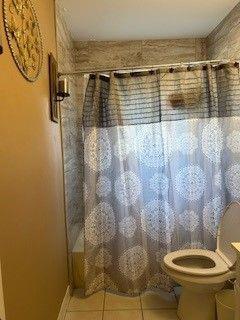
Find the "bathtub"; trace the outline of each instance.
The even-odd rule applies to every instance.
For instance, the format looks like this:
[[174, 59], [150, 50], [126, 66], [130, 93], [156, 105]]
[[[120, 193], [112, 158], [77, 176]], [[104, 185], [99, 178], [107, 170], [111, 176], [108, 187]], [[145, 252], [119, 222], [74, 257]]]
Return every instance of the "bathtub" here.
[[73, 283], [75, 288], [84, 288], [84, 234], [83, 230], [82, 230], [79, 235], [72, 251], [72, 263], [73, 279]]

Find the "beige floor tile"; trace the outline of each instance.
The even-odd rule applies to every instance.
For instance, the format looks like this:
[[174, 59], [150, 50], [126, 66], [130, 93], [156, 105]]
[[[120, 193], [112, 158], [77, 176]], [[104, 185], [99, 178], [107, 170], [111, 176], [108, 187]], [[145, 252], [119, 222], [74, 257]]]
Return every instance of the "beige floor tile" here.
[[142, 320], [142, 311], [140, 310], [122, 310], [118, 311], [114, 310], [116, 311], [104, 311], [104, 313], [103, 320]]
[[142, 310], [143, 309], [150, 309], [148, 310], [157, 309], [166, 309], [164, 308], [172, 309], [177, 308], [177, 304], [176, 299], [174, 293], [168, 293], [163, 291], [159, 291], [157, 292], [147, 292], [141, 295]]
[[104, 310], [126, 310], [133, 309], [137, 310], [138, 308], [140, 311], [141, 307], [140, 298], [139, 296], [135, 297], [131, 297], [119, 295], [114, 294], [106, 292]]
[[98, 311], [103, 310], [104, 296], [105, 292], [103, 291], [94, 294], [88, 297], [84, 297], [82, 291], [80, 290], [75, 290], [73, 296], [70, 300], [68, 307], [68, 311]]
[[144, 320], [176, 320], [178, 319], [176, 310], [166, 310], [161, 309], [163, 310], [143, 310], [143, 316]]
[[93, 311], [89, 312], [67, 312], [65, 319], [66, 320], [102, 320], [102, 311]]

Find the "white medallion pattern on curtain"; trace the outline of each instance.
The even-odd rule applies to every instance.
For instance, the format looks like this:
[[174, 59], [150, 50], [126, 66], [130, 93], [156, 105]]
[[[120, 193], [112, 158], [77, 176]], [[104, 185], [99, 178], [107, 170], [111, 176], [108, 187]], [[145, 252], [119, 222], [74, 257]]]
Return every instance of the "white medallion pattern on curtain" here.
[[135, 246], [123, 252], [119, 258], [119, 269], [120, 271], [127, 279], [135, 281], [136, 280], [143, 274], [148, 264], [148, 257], [147, 253], [143, 247], [141, 246]]
[[193, 201], [198, 200], [201, 198], [204, 191], [206, 182], [206, 178], [203, 170], [197, 165], [191, 165], [180, 169], [179, 173], [177, 173], [175, 181], [175, 187], [177, 192], [184, 198], [190, 201]]
[[220, 217], [223, 211], [224, 207], [224, 203], [222, 197], [223, 196], [218, 196], [216, 197], [204, 206], [203, 211], [203, 220], [204, 226], [209, 232], [209, 233], [215, 237], [216, 237], [217, 228], [219, 223]]
[[154, 200], [149, 202], [141, 212], [141, 222], [142, 228], [145, 232], [152, 240], [157, 241], [160, 239], [164, 239], [165, 242], [170, 243], [171, 241], [172, 235], [174, 228], [174, 214], [172, 210], [167, 202], [161, 202], [158, 200]]
[[202, 137], [202, 149], [205, 156], [215, 163], [220, 163], [221, 161], [221, 154], [223, 146], [222, 144], [223, 136], [222, 131], [219, 125], [219, 119], [216, 118], [209, 121], [209, 123], [204, 127]]
[[109, 178], [105, 176], [99, 176], [98, 180], [96, 184], [96, 192], [99, 197], [105, 197], [109, 195], [112, 189], [111, 184], [111, 182]]
[[122, 235], [127, 238], [132, 238], [134, 235], [137, 228], [137, 226], [135, 218], [132, 216], [127, 216], [120, 221], [119, 226], [119, 230]]
[[[110, 167], [112, 158], [111, 153], [111, 147], [108, 135], [108, 132], [105, 130], [100, 130], [100, 131], [95, 128], [89, 133], [89, 135], [86, 139], [86, 143], [85, 141], [87, 153], [84, 154], [84, 157], [85, 161], [93, 171], [102, 171]], [[101, 143], [98, 142], [101, 141]]]
[[125, 171], [124, 173], [120, 175], [120, 177], [116, 180], [115, 185], [115, 192], [117, 200], [119, 201], [121, 205], [128, 206], [134, 205], [137, 201], [140, 195], [142, 187], [141, 188], [141, 183], [138, 177], [134, 172], [130, 171]]
[[240, 196], [240, 164], [233, 164], [235, 165], [231, 165], [226, 172], [226, 183], [228, 190], [233, 197], [235, 198], [239, 198]]
[[175, 144], [176, 143], [176, 149], [180, 152], [187, 155], [191, 155], [195, 152], [198, 147], [198, 139], [193, 133], [189, 132], [190, 133], [184, 133], [177, 137], [177, 141], [178, 142], [173, 143], [174, 146]]
[[101, 269], [105, 267], [108, 268], [112, 265], [112, 257], [108, 250], [104, 248], [100, 248], [99, 252], [98, 252], [96, 257], [95, 260], [95, 266]]
[[150, 189], [154, 191], [158, 195], [166, 196], [169, 190], [169, 181], [167, 177], [161, 174], [157, 173], [156, 172], [150, 180]]
[[222, 180], [222, 174], [220, 171], [216, 173], [213, 178], [214, 184], [217, 188], [221, 189], [222, 183], [223, 183]]
[[96, 291], [96, 292], [102, 289], [103, 282], [106, 289], [110, 288], [112, 290], [117, 291], [118, 289], [116, 285], [111, 279], [108, 275], [103, 272], [99, 274], [98, 274], [91, 283], [88, 288], [86, 292], [87, 295], [92, 293]]
[[199, 226], [200, 220], [199, 222], [199, 217], [195, 211], [191, 210], [185, 210], [184, 212], [179, 215], [179, 222], [182, 227], [187, 231], [192, 232], [196, 231], [194, 230]]
[[[224, 208], [231, 200], [240, 200], [240, 116], [230, 117], [182, 119], [178, 121], [166, 121], [151, 123], [137, 123], [133, 125], [91, 126], [84, 128], [85, 220], [85, 286], [87, 295], [102, 289], [131, 294], [136, 294], [150, 288], [163, 288], [169, 290], [173, 287], [168, 277], [161, 269], [164, 255], [171, 251], [188, 248], [202, 248], [214, 250], [216, 245], [216, 231]], [[115, 111], [111, 112], [112, 102], [117, 103], [119, 97], [129, 104], [128, 95], [135, 101], [135, 111], [145, 107], [141, 101], [147, 99], [149, 105], [157, 98], [152, 99], [152, 86], [159, 91], [159, 82], [152, 75], [141, 80], [137, 77], [114, 80], [109, 89], [104, 82], [104, 92], [109, 91], [109, 101], [104, 106], [112, 118]], [[181, 75], [167, 75], [160, 86], [161, 107], [164, 117], [166, 96], [173, 77], [181, 77]], [[123, 108], [121, 122], [127, 112], [131, 112], [120, 104], [119, 109]], [[138, 99], [133, 98], [134, 85], [137, 89]], [[185, 79], [179, 87], [187, 86]], [[196, 79], [196, 75], [191, 72], [191, 79]], [[206, 86], [206, 74], [202, 80]], [[174, 108], [175, 115], [180, 111]], [[156, 113], [154, 108], [150, 116]], [[114, 92], [117, 87], [120, 93]], [[203, 109], [208, 107], [203, 103]]]
[[156, 133], [154, 137], [152, 137], [151, 127], [150, 130], [144, 130], [146, 131], [143, 140], [141, 148], [141, 153], [140, 161], [145, 165], [149, 167], [156, 168], [158, 168], [164, 166], [164, 156], [163, 145], [162, 136], [157, 134]]
[[[189, 144], [186, 135], [176, 140], [176, 151], [167, 152], [164, 159], [164, 145], [168, 143], [168, 136], [170, 132], [173, 137], [178, 135], [180, 125], [169, 123], [166, 136], [162, 137], [162, 132], [166, 130], [166, 124], [163, 131], [160, 124], [154, 126], [153, 136], [160, 135], [158, 141], [163, 138], [163, 147], [155, 153], [156, 143], [149, 144], [151, 151], [147, 156], [148, 150], [143, 153], [142, 145], [135, 144], [134, 139], [141, 134], [143, 125], [132, 130], [132, 138], [123, 142], [127, 144], [132, 144], [131, 149], [127, 156], [117, 156], [114, 139], [118, 136], [118, 131], [125, 128], [97, 129], [108, 133], [90, 133], [86, 136], [98, 137], [96, 141], [87, 142], [92, 152], [93, 145], [99, 151], [97, 144], [104, 144], [108, 135], [111, 139], [107, 145], [115, 145], [113, 152], [108, 147], [102, 148], [100, 152], [108, 152], [107, 156], [98, 161], [96, 157], [90, 161], [86, 161], [89, 167], [89, 174], [86, 180], [86, 207], [92, 208], [85, 221], [86, 239], [92, 246], [96, 246], [100, 248], [95, 257], [95, 265], [97, 269], [104, 271], [100, 276], [96, 270], [96, 278], [91, 276], [93, 282], [89, 284], [87, 294], [94, 292], [99, 288], [108, 287], [109, 289], [134, 294], [137, 290], [134, 285], [126, 290], [119, 285], [119, 276], [110, 276], [112, 269], [120, 273], [122, 277], [135, 282], [149, 272], [149, 276], [145, 288], [154, 287], [154, 283], [158, 287], [170, 288], [170, 281], [161, 271], [161, 263], [165, 254], [171, 250], [193, 247], [213, 249], [216, 232], [220, 217], [226, 202], [226, 187], [232, 199], [240, 198], [240, 165], [227, 163], [225, 171], [219, 162], [223, 154], [225, 159], [229, 159], [231, 153], [236, 154], [236, 148], [230, 145], [233, 134], [225, 132], [226, 139], [223, 139], [220, 127], [230, 119], [214, 121], [210, 120], [192, 121], [188, 120], [189, 127], [195, 134], [189, 134]], [[116, 254], [116, 239], [129, 239], [133, 245], [139, 236], [140, 227], [143, 238], [148, 238], [149, 246], [153, 252], [150, 256], [144, 244], [127, 247], [123, 246], [123, 251]], [[100, 202], [95, 206], [95, 197], [89, 198], [89, 190], [95, 188], [97, 198], [105, 202]], [[178, 235], [183, 233], [180, 228], [186, 232], [184, 238], [185, 244], [178, 244]], [[199, 140], [194, 138], [197, 131], [202, 135], [202, 141], [199, 147]], [[95, 187], [91, 184], [96, 173], [99, 172]], [[152, 266], [148, 265], [155, 260], [158, 267], [151, 270]], [[207, 147], [202, 145], [211, 137]], [[180, 151], [179, 140], [183, 142], [183, 147]], [[155, 165], [153, 161], [161, 161], [161, 165]], [[222, 145], [214, 148], [214, 143]], [[119, 169], [114, 169], [116, 162]], [[195, 243], [190, 239], [198, 239]], [[187, 158], [181, 158], [183, 153]], [[226, 148], [224, 148], [224, 141], [226, 141]], [[145, 162], [148, 157], [150, 163]], [[100, 246], [107, 245], [107, 249]], [[212, 123], [215, 130], [211, 129]], [[214, 130], [217, 135], [213, 135]]]
[[230, 150], [231, 151], [234, 153], [240, 153], [240, 132], [235, 130], [227, 137], [227, 146]]
[[88, 232], [85, 236], [87, 241], [88, 241], [94, 245], [98, 245], [104, 243], [106, 243], [113, 239], [116, 231], [115, 222], [115, 215], [112, 208], [109, 203], [101, 202], [95, 207], [87, 218], [85, 222], [85, 226], [88, 231]]

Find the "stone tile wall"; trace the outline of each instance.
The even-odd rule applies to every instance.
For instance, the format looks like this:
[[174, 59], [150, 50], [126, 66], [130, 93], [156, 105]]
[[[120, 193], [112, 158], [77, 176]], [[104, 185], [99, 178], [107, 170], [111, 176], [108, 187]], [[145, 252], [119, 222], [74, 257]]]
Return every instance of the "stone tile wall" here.
[[[64, 165], [65, 192], [66, 216], [68, 243], [69, 252], [71, 252], [82, 227], [83, 227], [83, 190], [82, 186], [83, 174], [83, 166], [82, 161], [83, 157], [82, 146], [81, 119], [81, 109], [83, 97], [83, 92], [82, 87], [83, 77], [68, 77], [70, 82], [71, 97], [66, 99], [60, 104], [61, 116], [62, 138], [63, 147]], [[75, 70], [74, 51], [73, 41], [65, 23], [60, 4], [56, 4], [56, 11], [57, 32], [58, 48], [58, 64], [60, 72], [67, 72]]]
[[76, 68], [77, 70], [105, 68], [117, 68], [126, 67], [143, 66], [194, 61], [205, 60], [206, 56], [206, 52], [205, 39], [200, 38], [198, 39], [193, 38], [189, 39], [173, 39], [134, 41], [83, 41], [74, 43], [75, 49], [75, 56]]
[[225, 59], [236, 60], [234, 59], [240, 60], [240, 2], [227, 16], [211, 33], [207, 38], [206, 42], [207, 46], [207, 57], [210, 59]]

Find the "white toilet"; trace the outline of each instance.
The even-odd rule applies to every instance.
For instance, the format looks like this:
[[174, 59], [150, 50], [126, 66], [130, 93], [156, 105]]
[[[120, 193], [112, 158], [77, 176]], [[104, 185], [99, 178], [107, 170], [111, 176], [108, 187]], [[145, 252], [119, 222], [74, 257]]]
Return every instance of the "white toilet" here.
[[232, 242], [240, 242], [240, 203], [234, 201], [226, 209], [221, 219], [218, 230], [217, 241], [217, 248], [215, 252], [206, 250], [198, 249], [180, 250], [167, 254], [164, 259], [163, 269], [172, 279], [182, 286], [182, 292], [180, 298], [178, 309], [178, 317], [182, 320], [216, 320], [215, 293], [223, 288], [227, 280], [235, 278], [235, 271], [236, 255], [234, 250], [231, 245]]

